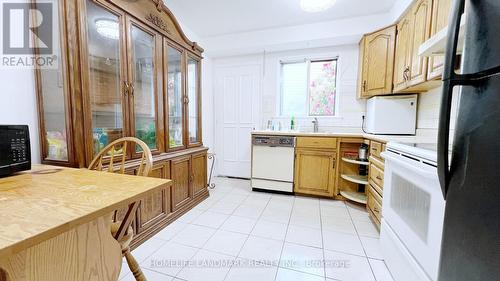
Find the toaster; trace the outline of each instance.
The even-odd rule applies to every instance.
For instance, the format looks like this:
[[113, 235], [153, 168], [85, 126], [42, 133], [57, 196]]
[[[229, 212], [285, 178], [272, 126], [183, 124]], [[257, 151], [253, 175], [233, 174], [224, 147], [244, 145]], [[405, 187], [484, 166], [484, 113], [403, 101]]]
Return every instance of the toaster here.
[[29, 129], [27, 125], [0, 125], [0, 177], [8, 176], [18, 172], [31, 169], [31, 155], [30, 146]]

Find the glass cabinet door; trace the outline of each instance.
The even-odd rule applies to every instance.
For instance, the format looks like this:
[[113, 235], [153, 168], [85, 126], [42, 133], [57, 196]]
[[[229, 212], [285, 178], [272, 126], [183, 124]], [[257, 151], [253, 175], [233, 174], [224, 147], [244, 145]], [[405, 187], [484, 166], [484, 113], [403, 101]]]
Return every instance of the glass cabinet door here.
[[[42, 149], [43, 153], [43, 160], [68, 162], [68, 140], [67, 129], [68, 127], [66, 114], [67, 104], [67, 97], [66, 70], [65, 59], [62, 55], [61, 49], [65, 49], [65, 41], [61, 39], [64, 30], [63, 26], [64, 22], [60, 18], [56, 16], [53, 22], [55, 27], [53, 28], [59, 32], [53, 32], [54, 38], [59, 44], [53, 49], [56, 56], [57, 65], [57, 69], [43, 68], [37, 70], [37, 82], [39, 91], [39, 99], [42, 106], [40, 110], [42, 120], [41, 124], [45, 137]], [[60, 0], [53, 3], [62, 4]], [[62, 11], [57, 14], [62, 17]]]
[[184, 99], [183, 93], [182, 60], [183, 55], [182, 52], [172, 47], [168, 46], [166, 47], [167, 57], [167, 84], [168, 106], [169, 139], [168, 141], [170, 149], [184, 147], [183, 109]]
[[124, 71], [123, 62], [123, 16], [90, 0], [86, 0], [87, 18], [87, 35], [89, 75], [89, 93], [92, 124], [93, 143], [94, 155], [101, 150], [109, 143], [124, 136], [125, 135], [124, 128], [126, 128], [124, 111], [122, 82], [125, 75]]
[[133, 125], [135, 136], [145, 142], [152, 151], [158, 149], [157, 138], [157, 74], [157, 68], [156, 64], [162, 60], [156, 58], [156, 41], [157, 37], [153, 31], [149, 31], [145, 28], [140, 26], [135, 23], [130, 23], [130, 40], [129, 44], [130, 48], [131, 63], [129, 69], [132, 82], [131, 97], [133, 108]]
[[189, 144], [196, 144], [201, 143], [201, 140], [199, 126], [200, 106], [199, 83], [199, 61], [193, 58], [188, 57], [187, 68], [187, 84], [188, 106], [188, 122], [189, 140]]

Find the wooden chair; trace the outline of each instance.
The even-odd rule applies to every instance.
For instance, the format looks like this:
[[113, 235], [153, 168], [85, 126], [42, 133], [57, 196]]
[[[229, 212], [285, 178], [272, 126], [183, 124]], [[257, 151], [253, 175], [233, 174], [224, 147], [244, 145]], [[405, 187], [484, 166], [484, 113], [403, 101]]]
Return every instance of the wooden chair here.
[[[89, 167], [90, 170], [94, 170], [124, 174], [125, 172], [125, 166], [128, 144], [131, 143], [131, 149], [135, 151], [137, 145], [142, 149], [142, 154], [136, 176], [148, 176], [153, 166], [153, 161], [151, 151], [147, 145], [142, 141], [136, 138], [129, 137], [125, 137], [120, 139], [116, 140], [109, 144], [94, 158]], [[130, 244], [133, 238], [133, 229], [131, 225], [132, 220], [138, 205], [139, 204], [135, 203], [130, 205], [123, 221], [117, 221], [117, 212], [115, 212], [114, 218], [114, 222], [111, 227], [112, 234], [119, 243], [121, 247], [123, 255], [126, 259], [129, 267], [134, 276], [137, 281], [147, 281], [137, 262], [130, 252]]]

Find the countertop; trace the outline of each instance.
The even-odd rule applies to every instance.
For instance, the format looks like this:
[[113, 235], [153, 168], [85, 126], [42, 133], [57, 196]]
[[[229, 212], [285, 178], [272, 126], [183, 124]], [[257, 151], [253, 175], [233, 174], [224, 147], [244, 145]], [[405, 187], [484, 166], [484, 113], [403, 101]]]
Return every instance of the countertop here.
[[170, 180], [116, 174], [80, 169], [66, 168], [43, 165], [33, 165], [33, 169], [10, 177], [0, 178], [0, 257], [11, 255], [33, 246], [78, 226], [109, 214], [115, 210], [138, 200], [149, 193], [172, 184]]
[[381, 142], [385, 143], [393, 141], [402, 142], [434, 142], [429, 138], [425, 138], [416, 136], [394, 135], [378, 135], [362, 133], [336, 132], [320, 132], [316, 133], [310, 132], [288, 131], [270, 131], [262, 130], [260, 131], [252, 131], [252, 135], [263, 135], [286, 136], [293, 136], [316, 137], [334, 137], [347, 138], [351, 137], [358, 138], [363, 138]]

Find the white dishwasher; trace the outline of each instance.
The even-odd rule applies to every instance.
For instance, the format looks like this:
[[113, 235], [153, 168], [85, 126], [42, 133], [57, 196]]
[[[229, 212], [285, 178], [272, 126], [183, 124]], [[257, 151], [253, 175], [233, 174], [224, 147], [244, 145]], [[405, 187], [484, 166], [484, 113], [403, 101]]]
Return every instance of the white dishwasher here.
[[252, 135], [252, 174], [251, 178], [252, 190], [271, 191], [283, 193], [293, 193], [294, 163], [295, 137], [291, 136], [280, 136]]

